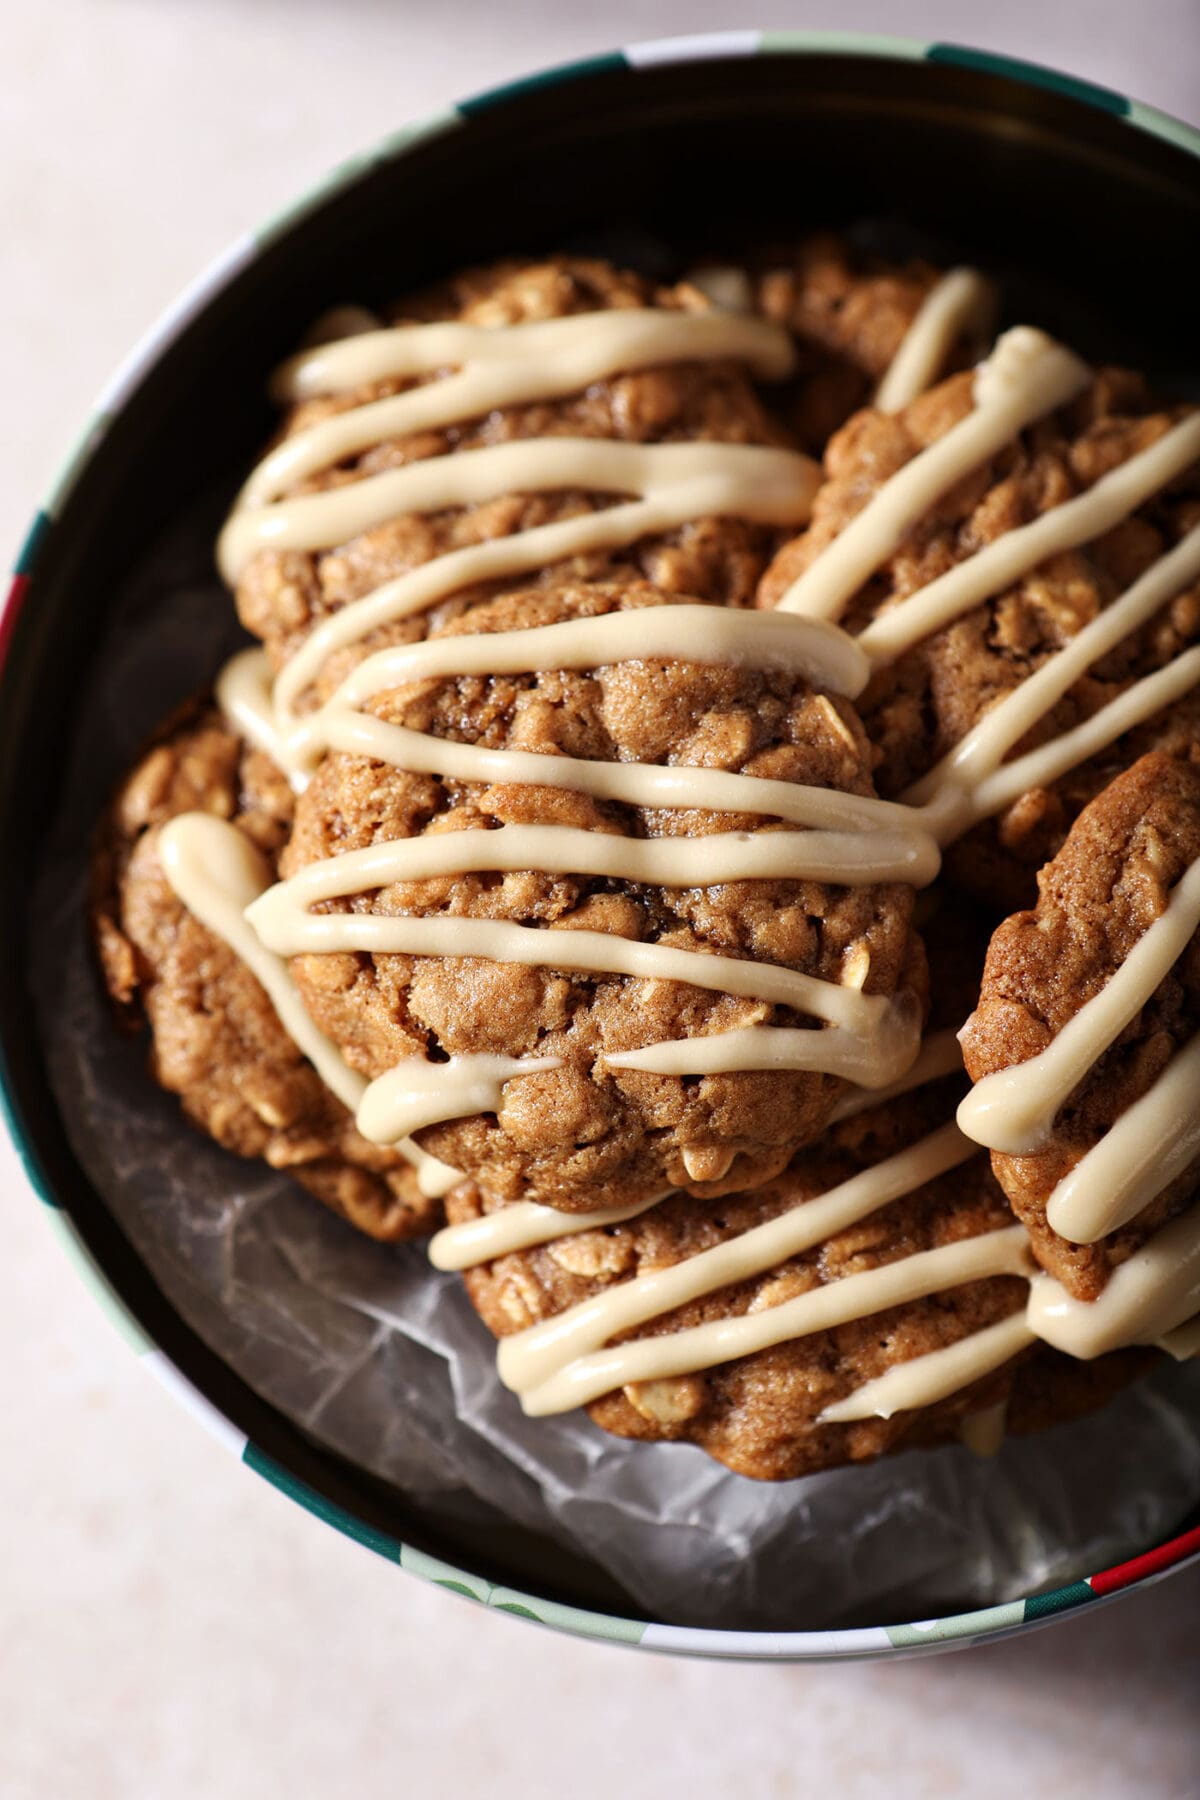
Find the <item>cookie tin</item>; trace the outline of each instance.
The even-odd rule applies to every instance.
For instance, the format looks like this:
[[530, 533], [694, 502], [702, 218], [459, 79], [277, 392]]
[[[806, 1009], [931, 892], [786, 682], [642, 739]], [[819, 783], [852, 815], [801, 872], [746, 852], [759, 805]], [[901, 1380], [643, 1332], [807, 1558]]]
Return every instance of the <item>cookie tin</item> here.
[[361, 288], [397, 291], [468, 260], [626, 231], [635, 250], [666, 235], [703, 245], [708, 219], [786, 223], [789, 206], [809, 225], [902, 210], [932, 242], [1013, 270], [1037, 269], [1037, 319], [1088, 351], [1089, 334], [1181, 383], [1196, 376], [1191, 288], [1178, 278], [1186, 244], [1200, 238], [1200, 133], [1117, 92], [1041, 67], [951, 44], [840, 35], [740, 32], [644, 43], [523, 78], [400, 129], [238, 242], [191, 286], [125, 362], [98, 401], [19, 554], [0, 628], [0, 833], [7, 872], [0, 894], [0, 1070], [8, 1123], [47, 1218], [118, 1328], [144, 1362], [250, 1470], [377, 1555], [473, 1601], [583, 1637], [707, 1657], [788, 1661], [890, 1656], [1011, 1635], [1146, 1583], [1200, 1556], [1200, 1494], [1190, 1526], [1116, 1568], [1081, 1572], [1071, 1585], [952, 1617], [772, 1633], [685, 1628], [641, 1615], [597, 1567], [511, 1527], [470, 1534], [317, 1445], [222, 1363], [169, 1305], [74, 1158], [30, 1021], [27, 897], [43, 820], [51, 816], [65, 756], [55, 737], [70, 718], [112, 593], [185, 496], [248, 465], [270, 426], [261, 380], [325, 303]]

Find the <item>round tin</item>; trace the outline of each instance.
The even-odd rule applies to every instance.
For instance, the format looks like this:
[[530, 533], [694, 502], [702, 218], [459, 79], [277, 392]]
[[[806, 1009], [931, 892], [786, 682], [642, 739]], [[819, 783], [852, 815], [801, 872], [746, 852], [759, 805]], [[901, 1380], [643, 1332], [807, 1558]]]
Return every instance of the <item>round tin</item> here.
[[702, 1656], [779, 1661], [870, 1657], [1009, 1635], [1149, 1581], [1200, 1555], [1200, 1523], [1128, 1562], [1048, 1592], [950, 1617], [822, 1631], [692, 1630], [636, 1615], [601, 1570], [530, 1534], [507, 1528], [470, 1534], [316, 1444], [218, 1359], [166, 1301], [74, 1157], [31, 1020], [28, 898], [39, 842], [65, 766], [60, 721], [71, 719], [111, 597], [159, 529], [203, 487], [246, 465], [270, 428], [261, 378], [330, 298], [398, 291], [469, 260], [627, 229], [633, 244], [659, 231], [704, 245], [708, 220], [819, 223], [901, 210], [921, 233], [1014, 273], [1035, 269], [1037, 322], [1134, 358], [1178, 383], [1196, 374], [1192, 285], [1181, 279], [1188, 245], [1200, 241], [1200, 133], [1123, 95], [1041, 67], [953, 45], [859, 36], [742, 32], [641, 44], [524, 78], [400, 130], [235, 245], [180, 298], [105, 389], [20, 551], [0, 629], [0, 837], [7, 861], [0, 902], [0, 1072], [9, 1124], [31, 1180], [71, 1255], [138, 1354], [243, 1463], [331, 1525], [408, 1570], [479, 1602], [585, 1637]]

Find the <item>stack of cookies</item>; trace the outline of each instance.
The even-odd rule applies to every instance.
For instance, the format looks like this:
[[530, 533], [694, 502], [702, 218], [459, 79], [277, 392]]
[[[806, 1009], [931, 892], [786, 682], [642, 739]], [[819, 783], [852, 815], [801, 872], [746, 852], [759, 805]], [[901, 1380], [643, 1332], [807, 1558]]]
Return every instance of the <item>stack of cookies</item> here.
[[1200, 1350], [1200, 416], [1159, 402], [1135, 374], [1092, 367], [1030, 325], [992, 336], [1000, 296], [975, 270], [889, 265], [824, 237], [697, 269], [668, 289], [602, 262], [560, 257], [474, 269], [382, 315], [342, 306], [274, 377], [284, 421], [231, 511], [217, 554], [253, 646], [167, 721], [121, 786], [97, 837], [92, 915], [102, 970], [123, 1019], [150, 1023], [152, 1073], [219, 1144], [289, 1172], [354, 1226], [383, 1242], [429, 1237], [432, 1265], [457, 1277], [498, 1339], [500, 1374], [533, 1415], [581, 1406], [619, 1436], [694, 1441], [740, 1474], [774, 1480], [960, 1437], [980, 1448], [1093, 1407], [1160, 1357]]

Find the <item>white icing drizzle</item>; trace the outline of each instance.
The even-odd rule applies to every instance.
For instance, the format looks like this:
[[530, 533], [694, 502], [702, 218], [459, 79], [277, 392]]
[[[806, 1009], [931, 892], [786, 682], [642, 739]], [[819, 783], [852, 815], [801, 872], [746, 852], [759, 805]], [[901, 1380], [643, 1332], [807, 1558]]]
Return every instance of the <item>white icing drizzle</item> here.
[[[830, 1021], [831, 1028], [820, 1032], [809, 1029], [753, 1025], [727, 1030], [715, 1035], [662, 1041], [639, 1049], [605, 1056], [609, 1068], [641, 1071], [676, 1077], [765, 1069], [823, 1071], [868, 1088], [891, 1087], [911, 1060], [920, 1029], [918, 1002], [859, 995], [870, 1011], [857, 1021], [852, 1012]], [[834, 989], [833, 993], [847, 996], [854, 990]]]
[[1005, 332], [975, 375], [975, 408], [894, 474], [779, 600], [779, 609], [835, 621], [862, 584], [876, 571], [945, 492], [1008, 444], [1024, 427], [1075, 397], [1089, 384], [1090, 371], [1076, 356], [1041, 333], [1026, 326]]
[[1028, 1312], [1029, 1323], [1040, 1338], [1071, 1355], [1086, 1360], [1132, 1344], [1153, 1344], [1187, 1323], [1200, 1311], [1200, 1205], [1195, 1205], [1161, 1229], [1112, 1272], [1097, 1299], [1086, 1302], [1073, 1298], [1053, 1277], [1039, 1272], [1032, 1280]]
[[[889, 663], [913, 645], [1008, 587], [1053, 556], [1102, 536], [1200, 458], [1200, 413], [1183, 420], [1151, 445], [1097, 480], [1087, 491], [1000, 537], [873, 620], [857, 639], [874, 664]], [[957, 426], [930, 448], [936, 449], [950, 441]], [[821, 557], [811, 567], [819, 570], [825, 558]], [[962, 423], [968, 423], [979, 415], [972, 412]]]
[[[240, 959], [262, 986], [284, 1030], [315, 1068], [324, 1083], [353, 1115], [366, 1091], [365, 1079], [347, 1065], [339, 1050], [316, 1026], [305, 1009], [285, 962], [263, 945], [245, 918], [245, 909], [272, 883], [270, 866], [245, 834], [229, 823], [206, 813], [194, 812], [174, 817], [158, 834], [158, 852], [164, 875], [181, 904]], [[412, 1143], [404, 1140], [394, 1147], [417, 1168], [420, 1190], [430, 1196], [443, 1195], [462, 1176]]]
[[[506, 1383], [523, 1394], [563, 1370], [570, 1360], [588, 1356], [617, 1335], [716, 1290], [761, 1273], [860, 1221], [877, 1209], [969, 1158], [973, 1149], [951, 1124], [906, 1150], [862, 1172], [826, 1193], [685, 1261], [623, 1283], [502, 1343], [499, 1350], [499, 1370]], [[619, 1376], [607, 1386], [621, 1386], [627, 1380], [653, 1378], [644, 1373]], [[686, 1363], [659, 1373], [680, 1373], [698, 1365]]]
[[898, 879], [921, 884], [930, 877], [910, 852], [911, 839], [885, 830], [840, 833], [819, 831], [722, 832], [696, 839], [630, 839], [616, 833], [561, 826], [524, 824], [461, 830], [384, 843], [310, 865], [288, 881], [287, 893], [302, 908], [326, 900], [389, 885], [474, 872], [512, 872], [524, 870], [603, 877], [678, 888], [782, 877], [874, 883]]
[[[830, 834], [841, 834], [848, 883], [855, 880], [855, 863], [869, 864], [875, 852], [850, 843], [851, 833], [878, 834], [886, 867], [895, 866], [895, 878], [921, 884], [933, 878], [940, 858], [932, 839], [906, 805], [778, 780], [687, 766], [610, 763], [529, 752], [497, 750], [435, 738], [331, 702], [291, 739], [293, 751], [301, 737], [308, 755], [315, 745], [345, 750], [415, 772], [435, 773], [454, 780], [552, 786], [586, 793], [595, 798], [644, 807], [682, 807], [717, 812], [748, 812], [775, 817], [825, 834], [813, 848], [815, 857], [833, 852]], [[243, 652], [226, 666], [217, 684], [218, 700], [246, 737], [278, 758], [286, 752], [274, 734], [267, 691], [268, 665], [262, 651]], [[840, 734], [844, 728], [834, 708], [826, 706], [830, 726]], [[746, 620], [772, 616], [747, 613]], [[455, 644], [475, 641], [456, 637]]]
[[[787, 524], [804, 515], [813, 487], [812, 464], [793, 452], [754, 445], [724, 445], [718, 461], [710, 443], [641, 444], [565, 436], [504, 442], [424, 459], [343, 485], [258, 506], [241, 505], [233, 512], [218, 541], [218, 565], [232, 584], [258, 549], [327, 550], [401, 515], [434, 513], [517, 493], [585, 488], [615, 495], [639, 493], [651, 521], [632, 528], [620, 519], [620, 542], [712, 513], [734, 512], [755, 522]], [[604, 540], [614, 541], [600, 514], [588, 521]], [[354, 411], [337, 417], [354, 420]]]
[[276, 717], [270, 659], [263, 648], [249, 648], [233, 655], [220, 671], [214, 684], [214, 695], [220, 710], [246, 740], [265, 753], [288, 775], [295, 791], [302, 791], [308, 780], [294, 754], [289, 757], [289, 748]]
[[[815, 828], [857, 827], [866, 831], [886, 828], [907, 833], [911, 848], [903, 858], [904, 879], [911, 879], [917, 868], [935, 869], [937, 853], [921, 840], [928, 837], [903, 805], [784, 781], [692, 766], [605, 762], [532, 752], [496, 750], [439, 738], [341, 708], [332, 708], [322, 719], [322, 739], [328, 746], [411, 771], [432, 773], [460, 781], [560, 788], [638, 807], [756, 813]], [[854, 879], [854, 868], [847, 867], [846, 882]]]
[[504, 1085], [510, 1078], [552, 1071], [562, 1066], [559, 1057], [514, 1058], [488, 1053], [453, 1056], [444, 1063], [432, 1063], [417, 1055], [405, 1060], [367, 1086], [359, 1104], [355, 1124], [370, 1141], [388, 1145], [430, 1125], [476, 1113], [500, 1111]]
[[989, 1374], [1036, 1340], [1022, 1309], [1001, 1320], [944, 1347], [899, 1364], [861, 1386], [823, 1411], [817, 1423], [845, 1423], [873, 1417], [890, 1418], [895, 1413], [932, 1405]]
[[241, 505], [263, 505], [290, 486], [386, 440], [483, 417], [500, 408], [575, 394], [608, 377], [660, 364], [733, 360], [745, 363], [765, 380], [779, 379], [790, 373], [796, 356], [786, 332], [767, 321], [726, 311], [691, 312], [663, 309], [620, 308], [494, 328], [444, 321], [362, 334], [304, 351], [283, 365], [272, 381], [273, 397], [283, 402], [311, 399], [390, 379], [431, 375], [448, 368], [456, 370], [438, 381], [334, 415], [283, 441], [255, 470], [240, 496]]
[[792, 452], [748, 445], [676, 444], [644, 445], [565, 437], [516, 441], [436, 457], [322, 492], [272, 503], [285, 488], [391, 436], [481, 416], [496, 406], [572, 393], [607, 375], [664, 362], [740, 358], [767, 377], [788, 373], [794, 356], [787, 335], [777, 326], [735, 314], [618, 309], [498, 329], [439, 324], [366, 334], [305, 353], [286, 367], [275, 385], [283, 398], [297, 398], [392, 376], [430, 373], [458, 362], [458, 372], [411, 392], [352, 408], [284, 440], [252, 474], [219, 541], [218, 561], [230, 581], [258, 546], [330, 548], [404, 511], [434, 511], [512, 493], [571, 489], [639, 494], [639, 499], [446, 553], [386, 584], [321, 621], [283, 671], [275, 701], [283, 740], [291, 708], [330, 654], [395, 619], [427, 609], [461, 588], [529, 573], [572, 557], [621, 546], [714, 513], [779, 524], [802, 522], [820, 476], [815, 463]]
[[[1183, 653], [1164, 668], [1138, 680], [1090, 718], [1010, 763], [1003, 758], [1089, 668], [1200, 576], [1200, 528], [1159, 559], [1115, 602], [984, 717], [946, 759], [904, 795], [943, 845], [1033, 787], [1050, 783], [1187, 693], [1200, 681], [1200, 647]], [[996, 450], [1015, 430], [1070, 398], [1089, 378], [1085, 367], [1039, 334], [1020, 327], [1002, 337], [976, 375], [974, 410], [891, 478], [783, 597], [780, 606], [820, 617], [838, 617], [865, 579], [879, 569], [928, 508], [979, 463], [981, 442]], [[1089, 490], [1006, 534], [877, 616], [857, 639], [875, 666], [892, 660], [932, 633], [1024, 577], [1052, 556], [1104, 535], [1200, 457], [1200, 415], [1192, 415], [1097, 481]]]
[[1200, 1354], [1200, 1313], [1194, 1318], [1164, 1334], [1158, 1339], [1158, 1347], [1178, 1361], [1187, 1361]]
[[[1099, 1301], [1084, 1305], [1032, 1266], [1022, 1227], [992, 1232], [813, 1290], [764, 1313], [741, 1315], [698, 1328], [606, 1348], [613, 1338], [691, 1301], [783, 1262], [965, 1159], [966, 1147], [949, 1126], [832, 1191], [686, 1262], [627, 1281], [504, 1342], [498, 1351], [502, 1376], [531, 1415], [565, 1410], [629, 1383], [681, 1375], [995, 1273], [1033, 1276], [1028, 1307], [935, 1352], [908, 1360], [865, 1384], [822, 1412], [818, 1423], [838, 1424], [932, 1405], [989, 1374], [1039, 1338], [1075, 1355], [1089, 1358], [1133, 1342], [1156, 1342], [1181, 1360], [1200, 1348], [1200, 1207], [1163, 1229], [1111, 1279]], [[551, 1217], [549, 1208], [511, 1207], [440, 1234], [434, 1266], [463, 1270], [515, 1250], [636, 1217], [658, 1201], [595, 1216]], [[935, 1045], [927, 1080], [943, 1072], [942, 1045]]]
[[[963, 1284], [1000, 1275], [1028, 1276], [1030, 1263], [1025, 1232], [1017, 1225], [900, 1258], [876, 1269], [840, 1278], [759, 1313], [743, 1314], [659, 1336], [636, 1339], [578, 1356], [539, 1380], [518, 1357], [525, 1334], [502, 1341], [498, 1355], [503, 1380], [518, 1393], [525, 1413], [537, 1416], [582, 1405], [618, 1387], [704, 1369]], [[599, 1299], [616, 1298], [634, 1285], [630, 1283]], [[548, 1323], [559, 1324], [570, 1314]]]
[[[844, 1198], [852, 1183], [800, 1208], [812, 1237], [769, 1242], [779, 1219], [682, 1265], [625, 1283], [502, 1345], [501, 1372], [531, 1414], [562, 1410], [631, 1382], [678, 1376], [862, 1313], [840, 1309], [863, 1288], [819, 1301], [810, 1293], [771, 1311], [771, 1330], [764, 1335], [756, 1314], [605, 1350], [611, 1338], [702, 1295], [763, 1270], [865, 1215]], [[1041, 1273], [1033, 1281], [1028, 1309], [949, 1346], [899, 1366], [827, 1409], [820, 1422], [840, 1423], [935, 1403], [1000, 1366], [1038, 1337], [1080, 1356], [1091, 1357], [1132, 1342], [1161, 1342], [1174, 1356], [1191, 1356], [1200, 1345], [1192, 1320], [1200, 1304], [1200, 1207], [1161, 1231], [1111, 1278], [1100, 1300], [1084, 1306]], [[1144, 1150], [1109, 1203], [1122, 1207], [1105, 1230], [1136, 1212], [1191, 1161], [1200, 1129], [1194, 1117], [1200, 1039], [1181, 1053], [1143, 1103], [1143, 1114], [1097, 1150], [1121, 1169], [1134, 1140], [1169, 1148], [1152, 1177]], [[1165, 913], [1142, 939], [1159, 930], [1153, 959], [1143, 958], [1142, 981], [1157, 986], [1156, 968], [1170, 965], [1172, 944], [1186, 939], [1189, 896], [1181, 882]], [[1104, 1028], [1115, 1034], [1145, 999], [1137, 991], [1108, 1008]], [[457, 1268], [499, 1253], [483, 1233], [454, 1257]], [[929, 1079], [944, 1071], [949, 1060], [943, 1043], [928, 1046]], [[1097, 1194], [1109, 1192], [1107, 1172], [1089, 1160], [1079, 1168], [1095, 1177]], [[1026, 1241], [1020, 1229], [987, 1235], [1005, 1242], [1005, 1255]], [[1019, 1260], [989, 1272], [1029, 1273], [1028, 1260]], [[866, 1211], [896, 1195], [885, 1183]], [[542, 1221], [537, 1243], [556, 1237], [551, 1221]], [[904, 1192], [935, 1171], [922, 1163]], [[924, 1157], [943, 1132], [914, 1147]], [[754, 1244], [767, 1246], [762, 1262], [754, 1256]], [[818, 1205], [839, 1213], [835, 1220], [815, 1210]], [[874, 1310], [900, 1301], [880, 1297]], [[881, 1288], [891, 1297], [897, 1291], [885, 1280]]]
[[[842, 1029], [840, 1039], [794, 1030], [769, 1037], [733, 1033], [695, 1042], [708, 1070], [770, 1066], [837, 1070], [872, 1085], [893, 1080], [912, 1058], [919, 1028], [915, 1010], [843, 986], [756, 963], [575, 930], [554, 932], [492, 920], [399, 918], [359, 913], [311, 914], [307, 908], [320, 901], [360, 893], [389, 880], [449, 870], [557, 867], [584, 873], [627, 870], [631, 879], [663, 878], [671, 886], [734, 878], [740, 845], [719, 835], [687, 845], [681, 840], [637, 841], [518, 825], [493, 832], [458, 833], [329, 859], [264, 895], [249, 915], [263, 942], [283, 956], [323, 950], [467, 956], [680, 981], [797, 1008]], [[320, 741], [405, 768], [466, 780], [554, 785], [637, 804], [767, 812], [815, 828], [808, 846], [793, 833], [762, 833], [747, 856], [758, 871], [791, 878], [820, 871], [841, 882], [866, 879], [866, 867], [889, 879], [929, 879], [936, 870], [936, 853], [904, 808], [874, 800], [715, 770], [606, 763], [450, 743], [358, 713], [339, 696], [316, 717]], [[772, 616], [686, 607], [615, 615], [532, 631], [481, 637], [457, 636], [379, 654], [345, 683], [349, 701], [419, 675], [537, 667], [586, 666], [623, 648], [628, 624], [636, 625], [635, 648], [667, 646], [669, 613], [693, 614], [700, 657], [747, 659], [757, 653], [758, 625]], [[802, 642], [790, 651], [806, 669], [817, 663], [823, 644]], [[769, 666], [789, 650], [770, 633], [763, 644]], [[858, 672], [834, 658], [828, 674], [853, 680]], [[822, 832], [829, 824], [860, 826], [857, 851], [853, 832]], [[370, 1136], [383, 1128], [372, 1106]], [[709, 620], [720, 622], [711, 642], [705, 635]], [[613, 1058], [611, 1066], [646, 1066]]]
[[427, 679], [463, 676], [596, 669], [618, 661], [650, 659], [782, 671], [851, 698], [859, 695], [871, 672], [865, 658], [852, 641], [836, 628], [768, 613], [731, 610], [708, 605], [683, 603], [670, 606], [654, 606], [562, 621], [551, 625], [485, 634], [457, 633], [379, 652], [355, 669], [337, 690], [333, 704], [357, 705], [381, 693]]
[[881, 412], [896, 414], [936, 382], [955, 344], [968, 334], [979, 339], [990, 335], [998, 308], [995, 286], [973, 267], [957, 267], [946, 272], [930, 290], [914, 318], [876, 392], [873, 406]]
[[1004, 762], [1009, 751], [1039, 722], [1086, 671], [1196, 579], [1200, 579], [1200, 530], [1199, 526], [1156, 562], [1121, 596], [1010, 693], [993, 706], [945, 759], [906, 792], [905, 801], [922, 809], [922, 817], [943, 844], [979, 820], [996, 813], [1031, 787], [1047, 784], [1189, 690], [1200, 678], [1200, 650], [1186, 651], [1163, 669], [1142, 679], [1074, 731], [1061, 734], [1013, 762]]
[[[275, 728], [286, 731], [278, 752], [292, 766], [316, 757], [326, 744], [328, 718], [353, 711], [378, 694], [431, 678], [603, 668], [615, 662], [647, 659], [779, 670], [851, 697], [861, 691], [869, 675], [869, 665], [851, 640], [834, 628], [784, 619], [769, 613], [737, 611], [697, 604], [683, 604], [669, 608], [656, 606], [499, 633], [456, 634], [377, 652], [352, 671], [321, 711], [289, 725], [279, 706], [292, 690], [286, 682], [296, 658], [276, 681], [274, 694]], [[344, 619], [349, 607], [333, 619]]]
[[[776, 965], [764, 965], [751, 960], [626, 939], [605, 932], [523, 926], [503, 920], [451, 916], [414, 918], [376, 914], [304, 914], [281, 921], [272, 908], [283, 896], [275, 889], [248, 910], [259, 940], [287, 956], [345, 950], [438, 957], [477, 957], [508, 963], [617, 974], [646, 980], [675, 981], [709, 990], [791, 1007], [850, 1030], [863, 1030], [884, 1019], [890, 1002], [886, 996], [873, 996]], [[909, 1037], [908, 1060], [917, 1053], [915, 1040]]]
[[1147, 1092], [1121, 1115], [1103, 1137], [1055, 1188], [1045, 1208], [1048, 1222], [1059, 1235], [1077, 1244], [1092, 1244], [1128, 1223], [1200, 1156], [1200, 1039], [1199, 1035], [1177, 1054]]
[[956, 1033], [950, 1028], [924, 1036], [917, 1058], [906, 1072], [894, 1082], [875, 1089], [849, 1089], [838, 1101], [831, 1116], [831, 1123], [841, 1122], [938, 1079], [962, 1071], [962, 1056]]
[[381, 693], [424, 680], [458, 676], [596, 669], [621, 661], [649, 659], [781, 671], [850, 698], [858, 696], [870, 676], [869, 664], [854, 642], [834, 626], [776, 615], [686, 602], [668, 606], [651, 606], [556, 622], [549, 625], [482, 634], [457, 633], [381, 651], [353, 670], [336, 693], [335, 704], [358, 704]]
[[960, 1128], [976, 1142], [1007, 1154], [1029, 1154], [1045, 1146], [1059, 1109], [1088, 1073], [1099, 1055], [1110, 1046], [1144, 1005], [1178, 959], [1200, 923], [1200, 862], [1195, 862], [1175, 887], [1165, 911], [1151, 924], [1101, 990], [1072, 1017], [1042, 1053], [1014, 1066], [986, 1075], [961, 1102], [957, 1115]]
[[502, 1256], [624, 1222], [641, 1215], [660, 1203], [668, 1195], [656, 1194], [631, 1205], [571, 1214], [533, 1202], [513, 1202], [476, 1218], [443, 1228], [429, 1241], [428, 1254], [432, 1266], [441, 1271], [457, 1272], [487, 1264]]

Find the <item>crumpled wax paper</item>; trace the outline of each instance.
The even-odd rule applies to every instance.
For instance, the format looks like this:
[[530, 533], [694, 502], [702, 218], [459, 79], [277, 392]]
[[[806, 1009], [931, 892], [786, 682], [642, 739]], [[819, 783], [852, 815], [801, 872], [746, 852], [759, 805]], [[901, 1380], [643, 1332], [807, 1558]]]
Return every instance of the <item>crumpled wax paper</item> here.
[[806, 1629], [917, 1617], [1001, 1602], [1105, 1568], [1169, 1533], [1200, 1495], [1200, 1367], [1167, 1367], [1096, 1416], [1034, 1438], [1009, 1441], [992, 1461], [958, 1448], [912, 1453], [777, 1486], [731, 1475], [691, 1445], [631, 1445], [605, 1435], [582, 1414], [528, 1421], [495, 1375], [493, 1339], [474, 1315], [458, 1278], [431, 1271], [421, 1246], [383, 1247], [364, 1240], [282, 1176], [224, 1153], [195, 1131], [145, 1073], [146, 1039], [123, 1041], [115, 1031], [92, 962], [83, 916], [88, 840], [107, 793], [160, 717], [209, 679], [238, 638], [230, 601], [212, 573], [211, 547], [221, 509], [210, 503], [158, 545], [122, 598], [74, 727], [70, 769], [33, 902], [37, 1021], [76, 1152], [157, 1281], [188, 1322], [246, 1381], [320, 1442], [426, 1502], [481, 1525], [501, 1514], [596, 1560], [659, 1620], [715, 1627]]

